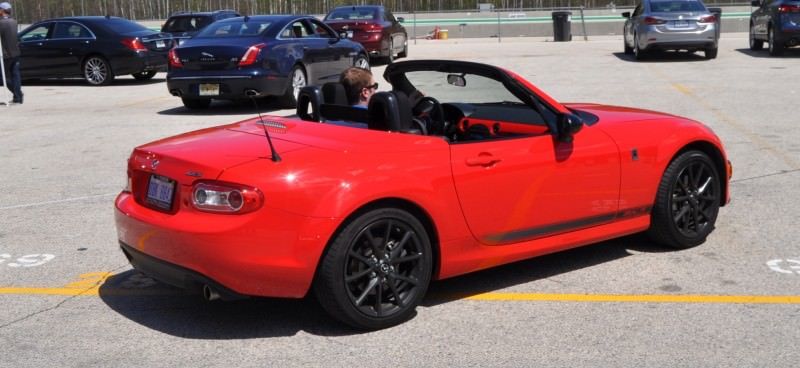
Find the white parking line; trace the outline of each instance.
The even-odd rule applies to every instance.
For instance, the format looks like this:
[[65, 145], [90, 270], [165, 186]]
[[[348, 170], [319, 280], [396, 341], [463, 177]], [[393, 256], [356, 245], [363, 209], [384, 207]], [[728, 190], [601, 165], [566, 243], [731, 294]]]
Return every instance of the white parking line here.
[[105, 193], [107, 194], [102, 194], [80, 197], [69, 198], [57, 200], [38, 202], [33, 203], [16, 205], [10, 206], [0, 207], [0, 210], [5, 210], [23, 208], [33, 207], [54, 204], [69, 202], [79, 201], [89, 199], [104, 197], [108, 197], [117, 195], [119, 193]]

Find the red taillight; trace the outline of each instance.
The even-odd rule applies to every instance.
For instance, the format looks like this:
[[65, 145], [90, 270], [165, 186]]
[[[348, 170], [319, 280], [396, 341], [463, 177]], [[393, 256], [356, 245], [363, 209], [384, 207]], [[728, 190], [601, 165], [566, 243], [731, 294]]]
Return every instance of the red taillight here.
[[131, 50], [139, 52], [140, 51], [147, 51], [147, 49], [139, 38], [126, 38], [121, 40], [121, 43]]
[[710, 16], [705, 16], [700, 18], [698, 22], [699, 23], [714, 23], [717, 21], [717, 17], [714, 15], [708, 15]]
[[177, 68], [181, 68], [184, 66], [183, 65], [180, 59], [177, 54], [176, 50], [174, 48], [169, 50], [168, 56], [169, 62], [170, 67]]
[[267, 45], [263, 43], [251, 46], [245, 53], [238, 65], [241, 66], [246, 66], [251, 65], [255, 63], [262, 48], [263, 48]]
[[382, 32], [382, 27], [380, 24], [376, 24], [372, 23], [370, 24], [369, 24], [365, 27], [365, 31], [368, 32], [372, 33], [373, 32]]
[[215, 181], [201, 181], [194, 185], [192, 191], [192, 204], [194, 208], [202, 211], [209, 212], [235, 214], [242, 214], [254, 211], [260, 208], [263, 204], [263, 194], [256, 188], [238, 184]]
[[659, 18], [648, 16], [644, 18], [644, 23], [648, 25], [652, 25], [665, 24], [666, 22], [667, 21], [660, 18]]
[[778, 7], [778, 12], [781, 13], [789, 13], [800, 12], [800, 5], [782, 5]]

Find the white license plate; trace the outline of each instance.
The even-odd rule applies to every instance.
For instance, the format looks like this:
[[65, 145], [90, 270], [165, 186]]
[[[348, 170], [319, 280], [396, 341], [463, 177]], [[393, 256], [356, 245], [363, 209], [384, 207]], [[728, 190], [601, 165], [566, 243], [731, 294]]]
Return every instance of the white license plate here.
[[199, 95], [202, 96], [218, 96], [219, 94], [219, 84], [203, 83], [199, 85]]
[[156, 47], [159, 48], [164, 48], [165, 46], [165, 42], [163, 40], [160, 40], [156, 41]]
[[349, 38], [353, 38], [353, 31], [351, 30], [347, 31], [346, 32], [346, 37]]
[[156, 175], [152, 175], [149, 182], [147, 194], [147, 202], [152, 204], [160, 208], [169, 210], [171, 208], [175, 184], [174, 182], [166, 178]]
[[689, 26], [688, 21], [674, 21], [673, 26], [677, 28], [688, 28]]

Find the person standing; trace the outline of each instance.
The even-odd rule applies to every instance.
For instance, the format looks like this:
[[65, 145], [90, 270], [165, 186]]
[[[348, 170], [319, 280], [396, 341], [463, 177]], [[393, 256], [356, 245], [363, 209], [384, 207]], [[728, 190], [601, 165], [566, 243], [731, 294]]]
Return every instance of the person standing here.
[[3, 63], [5, 67], [6, 82], [6, 86], [13, 94], [13, 99], [10, 103], [23, 104], [23, 94], [21, 90], [20, 55], [17, 33], [17, 21], [11, 17], [12, 7], [10, 3], [3, 1], [0, 5], [0, 42], [2, 42], [3, 54]]

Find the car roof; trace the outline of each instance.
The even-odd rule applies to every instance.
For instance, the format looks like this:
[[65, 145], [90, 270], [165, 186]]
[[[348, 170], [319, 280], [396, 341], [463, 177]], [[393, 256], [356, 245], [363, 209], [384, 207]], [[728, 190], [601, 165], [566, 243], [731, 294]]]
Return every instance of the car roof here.
[[349, 6], [338, 6], [333, 9], [334, 10], [350, 8], [355, 9], [382, 9], [385, 7], [381, 5], [351, 5]]
[[171, 14], [170, 18], [174, 17], [189, 16], [211, 16], [225, 13], [238, 14], [238, 12], [234, 10], [228, 9], [223, 10], [207, 11], [197, 11], [199, 12], [191, 11], [178, 11]]

